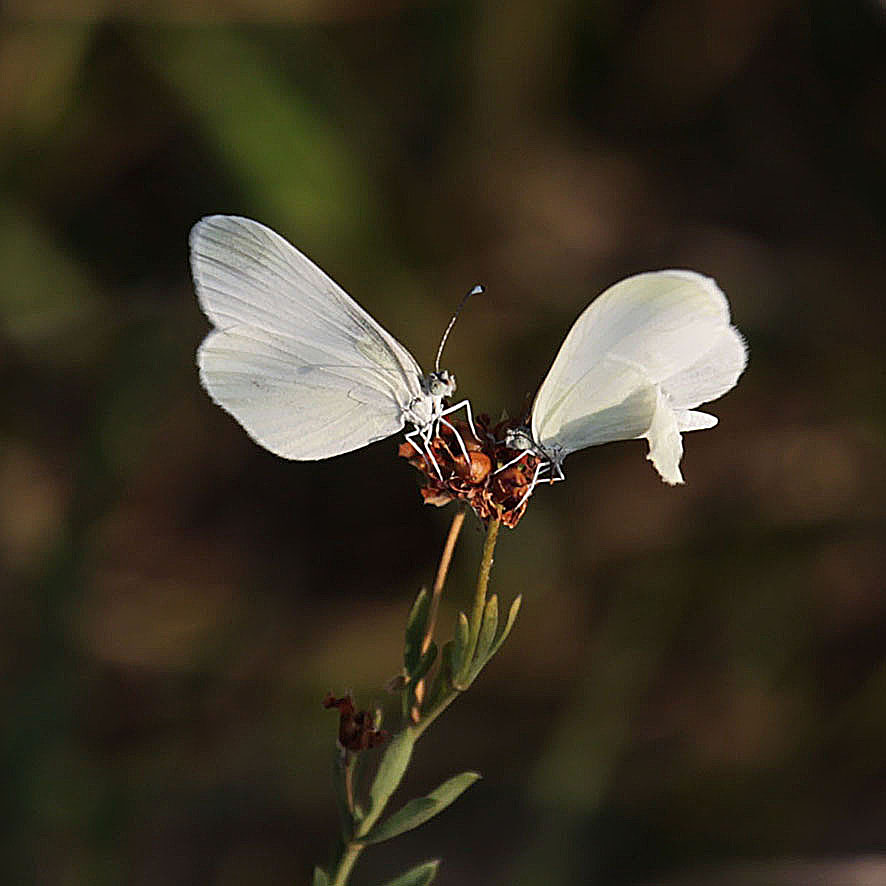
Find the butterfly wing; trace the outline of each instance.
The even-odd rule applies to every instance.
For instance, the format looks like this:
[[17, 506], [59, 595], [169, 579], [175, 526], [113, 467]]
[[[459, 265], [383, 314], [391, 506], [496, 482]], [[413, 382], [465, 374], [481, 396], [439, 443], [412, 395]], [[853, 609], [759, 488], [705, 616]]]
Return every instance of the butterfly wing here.
[[695, 411], [694, 407], [718, 398], [735, 385], [747, 362], [747, 351], [743, 338], [733, 326], [727, 326], [715, 339], [711, 347], [693, 363], [670, 378], [663, 381], [659, 388], [656, 410], [649, 429], [644, 435], [650, 444], [648, 458], [665, 481], [670, 484], [683, 483], [679, 464], [683, 453], [682, 432], [711, 428], [717, 424], [717, 418], [705, 412]]
[[710, 348], [694, 363], [670, 378], [663, 381], [661, 387], [680, 418], [680, 430], [692, 430], [715, 426], [717, 419], [704, 413], [693, 411], [697, 406], [717, 399], [735, 386], [747, 363], [747, 347], [741, 334], [732, 326], [727, 326], [715, 340]]
[[651, 427], [659, 404], [659, 386], [670, 378], [677, 390], [684, 375], [729, 328], [728, 302], [713, 280], [689, 271], [662, 271], [634, 275], [610, 287], [587, 307], [571, 328], [533, 404], [532, 427], [535, 440], [547, 448], [559, 447], [564, 454], [601, 443], [644, 436]]
[[214, 401], [233, 416], [255, 441], [281, 457], [299, 460], [321, 459], [344, 453], [396, 433], [404, 426], [404, 410], [414, 397], [421, 397], [421, 370], [413, 356], [321, 270], [283, 238], [265, 226], [245, 218], [218, 215], [204, 218], [193, 227], [190, 238], [192, 272], [200, 305], [215, 327], [197, 351], [201, 381]]

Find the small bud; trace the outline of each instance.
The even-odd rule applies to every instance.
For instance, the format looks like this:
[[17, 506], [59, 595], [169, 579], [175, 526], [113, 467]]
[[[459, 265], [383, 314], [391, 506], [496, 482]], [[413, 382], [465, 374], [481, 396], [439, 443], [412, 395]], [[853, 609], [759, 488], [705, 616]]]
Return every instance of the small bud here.
[[359, 751], [374, 747], [383, 743], [388, 737], [388, 733], [379, 727], [378, 711], [371, 713], [365, 710], [356, 711], [352, 696], [348, 692], [343, 698], [336, 698], [330, 691], [324, 699], [323, 706], [328, 709], [333, 707], [339, 709], [340, 717], [338, 743], [342, 748], [352, 751]]
[[492, 464], [490, 457], [480, 451], [472, 451], [466, 446], [470, 460], [469, 466], [465, 461], [463, 457], [459, 457], [454, 460], [455, 470], [459, 477], [466, 480], [472, 484], [478, 484], [483, 482], [491, 472]]

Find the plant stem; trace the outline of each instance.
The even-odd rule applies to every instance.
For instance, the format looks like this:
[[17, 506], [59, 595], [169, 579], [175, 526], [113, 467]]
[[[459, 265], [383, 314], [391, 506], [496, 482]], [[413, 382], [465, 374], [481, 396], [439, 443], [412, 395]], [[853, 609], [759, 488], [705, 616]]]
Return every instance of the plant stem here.
[[485, 539], [470, 623], [469, 644], [468, 654], [466, 658], [464, 674], [454, 675], [452, 689], [441, 696], [437, 703], [431, 710], [424, 713], [420, 721], [411, 727], [417, 740], [430, 725], [452, 702], [467, 687], [462, 681], [472, 661], [475, 652], [486, 601], [487, 590], [493, 561], [493, 556], [500, 528], [500, 521], [496, 519], [490, 522]]
[[422, 655], [426, 652], [432, 640], [441, 596], [456, 543], [464, 522], [466, 514], [466, 508], [462, 505], [453, 517], [435, 577], [430, 604], [427, 628], [421, 649]]
[[[437, 570], [431, 596], [427, 626], [421, 649], [422, 656], [426, 653], [432, 641], [441, 597], [456, 543], [465, 520], [466, 508], [462, 505], [454, 514]], [[410, 713], [414, 723], [418, 723], [421, 715], [420, 708], [424, 696], [425, 680], [424, 678], [417, 683], [414, 693], [416, 702]]]
[[353, 787], [353, 774], [354, 764], [353, 753], [350, 751], [345, 751], [346, 756], [344, 766], [344, 776], [346, 803], [352, 821], [355, 809]]
[[493, 556], [501, 523], [497, 517], [489, 523], [484, 544], [480, 569], [478, 577], [473, 608], [470, 620], [470, 628], [468, 648], [461, 674], [456, 675], [454, 683], [456, 689], [462, 690], [467, 688], [463, 682], [473, 662], [486, 603], [487, 589], [493, 562]]
[[436, 704], [429, 711], [424, 712], [419, 722], [409, 727], [414, 732], [416, 741], [431, 724], [455, 699], [461, 692], [455, 689], [451, 689], [440, 697]]
[[[470, 625], [468, 667], [473, 659], [486, 602], [486, 596], [497, 538], [501, 522], [496, 519], [490, 522], [485, 539]], [[372, 809], [360, 823], [355, 838], [345, 844], [341, 855], [330, 872], [330, 886], [345, 886], [356, 862], [365, 847], [358, 837], [365, 837], [384, 812], [384, 804], [378, 808]], [[461, 511], [454, 516], [438, 568], [433, 590], [431, 616], [423, 650], [429, 645], [438, 603], [451, 559], [453, 550], [464, 520], [465, 512]], [[416, 741], [428, 727], [467, 686], [454, 682], [452, 689], [444, 693], [432, 709], [421, 716], [420, 720], [404, 727], [412, 732]]]
[[364, 847], [362, 843], [350, 842], [346, 845], [343, 853], [331, 875], [330, 886], [344, 886], [347, 882], [353, 867]]

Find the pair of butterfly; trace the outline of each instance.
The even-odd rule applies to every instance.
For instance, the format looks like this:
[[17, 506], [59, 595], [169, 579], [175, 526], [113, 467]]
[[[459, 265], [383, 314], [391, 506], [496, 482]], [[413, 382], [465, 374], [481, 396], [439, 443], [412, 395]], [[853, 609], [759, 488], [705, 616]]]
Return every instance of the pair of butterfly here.
[[[473, 431], [469, 401], [446, 405], [456, 389], [456, 377], [438, 365], [452, 319], [438, 350], [434, 371], [425, 374], [410, 353], [330, 278], [281, 236], [253, 220], [216, 214], [198, 221], [190, 235], [192, 271], [199, 303], [214, 326], [197, 352], [201, 381], [214, 401], [232, 415], [258, 444], [287, 459], [321, 460], [368, 445], [412, 426], [405, 438], [437, 468], [430, 444], [443, 424], [455, 430], [446, 417], [463, 408]], [[718, 419], [695, 408], [721, 396], [735, 385], [746, 364], [746, 346], [730, 319], [728, 300], [713, 280], [691, 271], [668, 270], [638, 274], [613, 285], [588, 306], [571, 328], [535, 398], [528, 426], [509, 432], [504, 444], [518, 453], [501, 471], [530, 452], [539, 459], [527, 496], [542, 477], [563, 480], [562, 462], [571, 452], [612, 441], [645, 437], [649, 445], [648, 457], [666, 483], [681, 483], [682, 432], [713, 427]]]

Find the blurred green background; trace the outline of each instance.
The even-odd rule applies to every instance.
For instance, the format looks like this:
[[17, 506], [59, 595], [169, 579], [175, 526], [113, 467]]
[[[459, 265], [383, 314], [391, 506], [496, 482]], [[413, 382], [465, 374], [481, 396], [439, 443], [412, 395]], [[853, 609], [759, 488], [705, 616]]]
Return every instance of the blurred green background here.
[[[372, 885], [427, 857], [443, 857], [439, 884], [886, 883], [886, 529], [883, 353], [886, 208], [886, 14], [877, 0], [663, 0], [659, 2], [295, 3], [284, 13], [268, 0], [210, 3], [11, 0], [0, 15], [0, 576], [2, 882], [54, 884], [304, 884], [312, 863], [325, 860], [337, 828], [329, 778], [336, 715], [320, 708], [325, 691], [353, 689], [361, 705], [388, 704], [383, 685], [399, 668], [401, 625], [418, 586], [431, 580], [450, 514], [420, 505], [416, 473], [396, 457], [394, 440], [321, 464], [284, 462], [261, 449], [199, 389], [193, 352], [208, 328], [193, 295], [187, 263], [187, 230], [202, 214], [237, 212], [269, 223], [314, 258], [428, 367], [453, 304], [477, 281], [488, 287], [457, 324], [445, 361], [478, 411], [518, 413], [529, 401], [570, 324], [595, 293], [641, 269], [688, 266], [717, 278], [752, 354], [740, 385], [712, 409], [721, 426], [686, 438], [685, 488], [665, 487], [636, 440], [571, 456], [567, 483], [538, 491], [522, 524], [500, 540], [492, 587], [507, 600], [522, 591], [525, 609], [505, 650], [421, 744], [403, 796], [426, 791], [454, 772], [477, 767], [486, 777], [440, 819], [362, 858], [353, 883]], [[442, 623], [468, 603], [482, 534], [470, 521], [456, 556]]]

